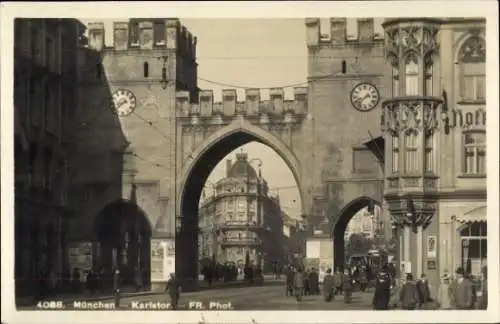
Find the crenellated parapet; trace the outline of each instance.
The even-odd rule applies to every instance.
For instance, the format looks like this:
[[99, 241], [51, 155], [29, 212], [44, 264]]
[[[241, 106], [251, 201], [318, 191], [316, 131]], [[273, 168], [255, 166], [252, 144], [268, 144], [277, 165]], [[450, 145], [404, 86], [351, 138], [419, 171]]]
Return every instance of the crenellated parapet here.
[[192, 103], [189, 92], [187, 91], [180, 91], [176, 92], [176, 107], [179, 118], [189, 118], [189, 120], [209, 119], [214, 118], [222, 123], [227, 119], [238, 116], [242, 116], [263, 124], [272, 122], [277, 123], [293, 123], [303, 118], [307, 112], [307, 103], [308, 87], [294, 87], [294, 100], [284, 100], [284, 88], [273, 88], [269, 89], [269, 100], [261, 100], [261, 89], [246, 89], [245, 94], [245, 101], [238, 101], [236, 89], [226, 89], [222, 90], [222, 102], [214, 102], [213, 90], [205, 90], [199, 91], [198, 103]]
[[339, 17], [335, 18], [330, 18], [330, 29], [327, 35], [324, 30], [321, 30], [320, 23], [320, 18], [306, 18], [306, 31], [307, 46], [311, 48], [327, 46], [341, 46], [350, 45], [354, 46], [358, 45], [362, 46], [377, 45], [383, 44], [383, 35], [376, 34], [374, 30], [374, 18], [357, 18], [358, 34], [355, 39], [347, 36], [347, 18]]
[[105, 25], [101, 22], [92, 22], [88, 24], [88, 31], [89, 37], [88, 47], [97, 51], [111, 51], [118, 52], [136, 49], [143, 50], [166, 49], [176, 50], [193, 59], [196, 59], [196, 50], [197, 40], [177, 18], [134, 18], [124, 21], [117, 21], [113, 22], [113, 46], [105, 46]]

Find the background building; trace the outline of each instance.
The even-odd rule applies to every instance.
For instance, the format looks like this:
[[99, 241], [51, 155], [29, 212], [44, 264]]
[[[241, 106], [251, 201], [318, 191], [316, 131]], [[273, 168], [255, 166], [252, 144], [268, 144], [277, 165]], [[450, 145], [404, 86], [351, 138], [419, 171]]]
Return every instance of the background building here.
[[214, 258], [218, 263], [233, 262], [243, 267], [247, 253], [253, 265], [262, 265], [264, 273], [272, 271], [273, 262], [277, 261], [282, 265], [283, 255], [283, 220], [278, 197], [270, 197], [267, 182], [262, 178], [260, 169], [258, 174], [252, 166], [246, 153], [236, 153], [236, 161], [227, 160], [227, 176], [213, 185], [213, 195], [203, 201], [200, 209], [199, 258]]
[[14, 59], [15, 177], [15, 273], [17, 293], [21, 295], [32, 295], [37, 287], [45, 283], [48, 276], [52, 277], [54, 285], [59, 285], [64, 270], [65, 248], [65, 240], [64, 233], [68, 216], [68, 201], [67, 197], [68, 183], [67, 157], [70, 145], [73, 116], [77, 105], [76, 74], [77, 53], [85, 27], [76, 19], [15, 19]]
[[360, 234], [370, 239], [374, 239], [378, 231], [380, 231], [383, 224], [381, 217], [380, 209], [378, 206], [374, 206], [373, 212], [370, 212], [368, 207], [362, 209], [354, 215], [348, 224], [345, 233], [345, 242], [349, 239], [350, 235], [355, 233]]

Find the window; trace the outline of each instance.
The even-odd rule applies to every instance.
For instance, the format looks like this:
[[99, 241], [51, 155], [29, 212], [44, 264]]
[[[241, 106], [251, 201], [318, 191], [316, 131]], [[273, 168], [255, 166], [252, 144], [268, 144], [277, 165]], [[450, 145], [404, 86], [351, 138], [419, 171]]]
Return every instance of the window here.
[[143, 74], [145, 78], [148, 78], [149, 76], [149, 66], [148, 62], [145, 62], [143, 66]]
[[393, 68], [392, 71], [392, 83], [392, 96], [395, 97], [399, 96], [399, 85], [400, 87], [399, 78], [399, 69], [397, 68]]
[[405, 172], [413, 172], [418, 171], [418, 162], [419, 158], [418, 153], [418, 142], [417, 144], [418, 134], [413, 131], [405, 134]]
[[399, 136], [396, 135], [392, 135], [392, 171], [393, 173], [397, 173], [399, 170]]
[[460, 231], [462, 254], [462, 265], [466, 271], [475, 275], [481, 274], [481, 270], [487, 259], [487, 223], [483, 221], [484, 222], [473, 222], [469, 223]]
[[433, 133], [427, 133], [425, 139], [425, 172], [433, 172], [435, 171], [434, 164], [434, 138], [435, 138]]
[[486, 136], [485, 132], [465, 132], [464, 135], [464, 174], [486, 174]]
[[155, 22], [154, 25], [154, 43], [157, 44], [164, 44], [165, 42], [165, 26], [164, 22]]
[[130, 25], [130, 42], [131, 46], [132, 44], [134, 45], [139, 43], [139, 23], [137, 22], [132, 22]]
[[341, 69], [343, 74], [345, 74], [347, 71], [346, 64], [346, 60], [342, 60], [341, 63]]
[[416, 55], [412, 54], [409, 54], [406, 59], [405, 64], [406, 62], [405, 73], [405, 83], [406, 95], [411, 96], [418, 95], [418, 91], [419, 69], [418, 61]]
[[234, 203], [233, 199], [229, 198], [226, 202], [226, 209], [229, 210], [233, 210], [234, 208]]
[[459, 63], [461, 71], [461, 77], [460, 92], [462, 100], [471, 101], [484, 101], [486, 97], [485, 82], [485, 44], [484, 39], [477, 37], [471, 37], [461, 47], [459, 54]]

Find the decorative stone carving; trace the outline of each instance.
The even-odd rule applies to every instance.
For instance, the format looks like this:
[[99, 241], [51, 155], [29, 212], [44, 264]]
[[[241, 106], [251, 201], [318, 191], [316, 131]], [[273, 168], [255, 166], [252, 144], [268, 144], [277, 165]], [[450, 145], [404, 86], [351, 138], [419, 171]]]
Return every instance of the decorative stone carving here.
[[432, 56], [439, 51], [439, 45], [437, 42], [436, 38], [438, 31], [438, 26], [436, 25], [422, 22], [410, 26], [402, 25], [391, 25], [386, 27], [386, 57], [392, 66], [397, 68], [401, 59], [407, 56], [409, 52], [412, 52], [424, 59], [425, 57], [431, 64]]
[[476, 37], [471, 37], [463, 44], [459, 53], [459, 58], [461, 61], [474, 62], [484, 62], [486, 55], [486, 45], [484, 40], [482, 37], [474, 36]]
[[395, 99], [386, 100], [382, 105], [381, 126], [382, 130], [393, 134], [397, 134], [400, 132], [424, 131], [429, 132], [433, 132], [438, 129], [440, 125], [438, 115], [439, 111], [438, 109], [442, 103], [442, 100], [438, 98], [393, 98]]

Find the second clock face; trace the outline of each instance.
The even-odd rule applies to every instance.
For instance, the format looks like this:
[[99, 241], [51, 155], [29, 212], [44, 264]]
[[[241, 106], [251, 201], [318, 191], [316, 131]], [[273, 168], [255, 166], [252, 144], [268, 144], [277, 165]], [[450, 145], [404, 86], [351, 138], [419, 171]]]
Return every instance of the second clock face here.
[[112, 95], [112, 107], [120, 117], [124, 117], [130, 115], [134, 110], [136, 106], [136, 99], [134, 94], [129, 90], [123, 89], [119, 89], [114, 91]]
[[380, 98], [379, 93], [377, 89], [374, 85], [367, 83], [360, 83], [354, 87], [351, 93], [351, 102], [354, 108], [361, 111], [369, 111], [376, 107], [379, 102]]

